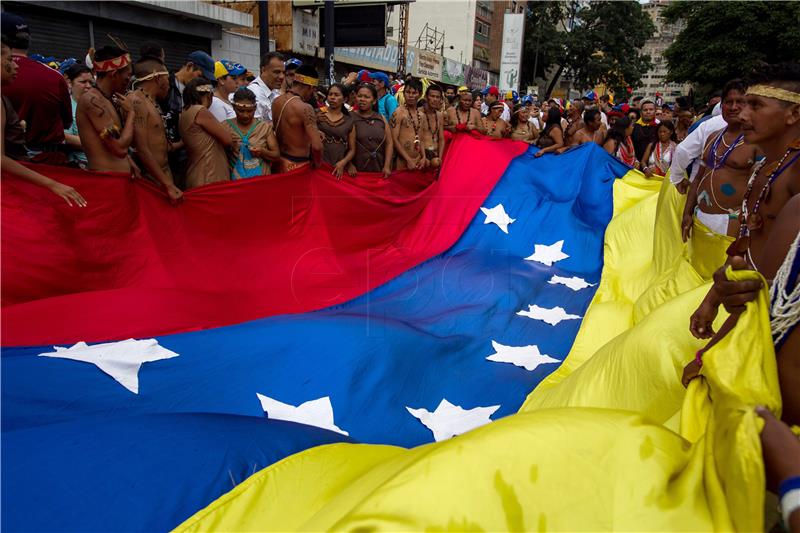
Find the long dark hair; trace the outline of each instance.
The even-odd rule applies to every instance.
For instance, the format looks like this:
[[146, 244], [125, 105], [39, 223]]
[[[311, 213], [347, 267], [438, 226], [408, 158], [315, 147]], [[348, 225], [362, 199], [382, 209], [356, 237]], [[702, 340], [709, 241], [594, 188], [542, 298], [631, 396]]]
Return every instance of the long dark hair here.
[[349, 112], [347, 108], [344, 104], [348, 102], [347, 101], [349, 96], [349, 89], [344, 84], [338, 83], [332, 83], [328, 88], [326, 92], [326, 98], [332, 88], [338, 88], [342, 94], [343, 100], [341, 110], [344, 115], [349, 115]]
[[673, 142], [677, 142], [677, 136], [676, 138], [675, 128], [674, 124], [670, 121], [661, 121], [656, 127], [656, 131], [655, 140], [650, 144], [651, 154], [659, 142], [658, 129], [663, 126], [670, 130], [671, 133], [670, 138]]
[[544, 133], [548, 134], [550, 130], [554, 127], [561, 128], [561, 114], [560, 110], [557, 105], [553, 106], [551, 105], [548, 110], [547, 117], [545, 123]]
[[608, 130], [605, 138], [603, 141], [603, 147], [609, 139], [614, 140], [618, 147], [625, 139], [627, 130], [631, 123], [630, 119], [627, 116], [618, 118], [613, 126]]

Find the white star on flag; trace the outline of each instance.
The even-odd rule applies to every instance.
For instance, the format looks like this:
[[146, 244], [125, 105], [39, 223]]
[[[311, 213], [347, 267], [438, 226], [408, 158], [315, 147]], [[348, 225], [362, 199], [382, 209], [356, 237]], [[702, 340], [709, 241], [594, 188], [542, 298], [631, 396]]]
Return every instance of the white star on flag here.
[[560, 361], [540, 352], [537, 345], [519, 346], [519, 347], [503, 345], [493, 340], [492, 345], [496, 352], [485, 359], [496, 362], [511, 363], [517, 366], [522, 367], [529, 371], [534, 371], [540, 364], [559, 363]]
[[551, 279], [547, 282], [550, 284], [561, 284], [566, 286], [574, 291], [578, 291], [585, 288], [590, 287], [595, 285], [587, 282], [582, 278], [573, 276], [568, 278], [555, 275], [553, 275]]
[[318, 427], [349, 436], [349, 433], [335, 425], [332, 404], [328, 396], [305, 402], [296, 407], [257, 393], [258, 398], [264, 411], [270, 419], [288, 421]]
[[94, 364], [101, 370], [113, 378], [131, 392], [138, 394], [139, 390], [138, 372], [143, 363], [173, 358], [179, 355], [159, 345], [157, 339], [145, 339], [141, 340], [129, 339], [122, 341], [90, 345], [83, 342], [79, 342], [68, 348], [54, 346], [55, 352], [42, 353], [37, 355], [45, 357], [68, 359]]
[[535, 249], [533, 254], [524, 260], [529, 260], [539, 262], [547, 266], [552, 266], [554, 263], [569, 257], [570, 256], [562, 252], [562, 248], [564, 244], [564, 240], [561, 240], [551, 245], [536, 244]]
[[516, 220], [509, 217], [502, 204], [498, 204], [498, 205], [490, 209], [481, 206], [481, 210], [486, 216], [484, 223], [485, 224], [495, 223], [504, 233], [508, 234], [508, 226]]
[[478, 407], [466, 410], [443, 399], [433, 413], [424, 408], [416, 409], [406, 407], [409, 413], [420, 420], [424, 425], [432, 431], [435, 441], [445, 440], [491, 422], [490, 416], [501, 406]]
[[564, 320], [570, 320], [583, 318], [580, 316], [566, 313], [562, 307], [546, 308], [540, 307], [536, 305], [529, 305], [528, 311], [522, 310], [517, 312], [517, 315], [529, 317], [529, 318], [543, 321], [550, 325], [556, 325]]

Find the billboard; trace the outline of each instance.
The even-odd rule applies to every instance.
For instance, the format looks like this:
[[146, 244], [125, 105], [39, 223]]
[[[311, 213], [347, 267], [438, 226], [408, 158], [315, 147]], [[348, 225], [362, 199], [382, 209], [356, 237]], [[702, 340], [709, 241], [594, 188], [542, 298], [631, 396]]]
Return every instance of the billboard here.
[[418, 50], [416, 54], [416, 58], [415, 67], [413, 73], [416, 77], [423, 78], [427, 78], [431, 80], [438, 81], [442, 80], [442, 63], [443, 57], [440, 55], [430, 51]]
[[504, 13], [503, 39], [502, 42], [499, 87], [502, 90], [510, 90], [519, 91], [520, 71], [524, 34], [524, 21], [525, 15], [521, 13]]

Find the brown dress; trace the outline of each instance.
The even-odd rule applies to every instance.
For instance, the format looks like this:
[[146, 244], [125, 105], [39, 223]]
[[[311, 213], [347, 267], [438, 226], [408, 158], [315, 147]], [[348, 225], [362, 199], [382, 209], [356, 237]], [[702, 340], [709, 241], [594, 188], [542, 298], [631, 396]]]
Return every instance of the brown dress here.
[[332, 122], [326, 112], [320, 111], [318, 114], [318, 129], [323, 133], [323, 160], [331, 165], [335, 165], [345, 157], [349, 149], [348, 142], [350, 132], [354, 125], [353, 116], [345, 114], [336, 122]]
[[510, 137], [514, 140], [522, 141], [526, 142], [530, 142], [534, 140], [534, 132], [533, 127], [528, 121], [524, 124], [518, 124], [516, 128], [512, 129]]
[[374, 112], [368, 117], [363, 117], [357, 114], [352, 114], [356, 132], [356, 153], [354, 159], [354, 164], [358, 172], [382, 172], [385, 162], [385, 123], [380, 113]]
[[188, 161], [186, 184], [187, 189], [193, 188], [212, 183], [231, 180], [227, 156], [224, 147], [212, 136], [196, 123], [196, 117], [199, 111], [207, 108], [201, 105], [193, 105], [181, 113], [179, 121], [179, 130], [187, 151]]

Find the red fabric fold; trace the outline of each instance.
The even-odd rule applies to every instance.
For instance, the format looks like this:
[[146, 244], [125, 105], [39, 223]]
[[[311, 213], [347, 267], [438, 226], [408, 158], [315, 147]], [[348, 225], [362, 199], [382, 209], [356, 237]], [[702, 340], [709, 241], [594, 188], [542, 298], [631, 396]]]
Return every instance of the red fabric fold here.
[[495, 142], [459, 134], [449, 148], [438, 182], [427, 172], [396, 172], [389, 181], [372, 174], [338, 181], [325, 170], [304, 169], [290, 173], [203, 187], [187, 192], [182, 203], [173, 207], [156, 187], [116, 174], [87, 172], [55, 167], [39, 167], [40, 172], [77, 188], [89, 203], [88, 208], [71, 208], [48, 191], [4, 173], [2, 187], [2, 343], [8, 346], [138, 338], [226, 325], [278, 314], [307, 312], [351, 300], [450, 247], [456, 242], [513, 157], [525, 152], [526, 144], [510, 141]]

